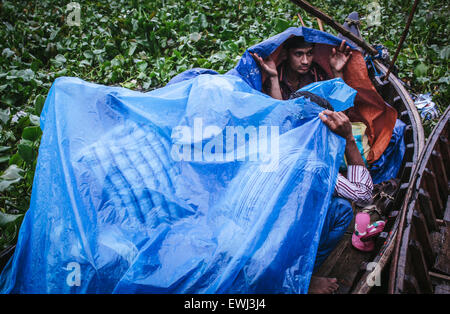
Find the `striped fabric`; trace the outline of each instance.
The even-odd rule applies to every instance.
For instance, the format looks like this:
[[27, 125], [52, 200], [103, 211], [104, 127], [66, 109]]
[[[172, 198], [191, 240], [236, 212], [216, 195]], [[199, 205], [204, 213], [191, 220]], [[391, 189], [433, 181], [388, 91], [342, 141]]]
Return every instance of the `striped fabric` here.
[[364, 204], [370, 202], [372, 197], [373, 184], [372, 179], [368, 170], [366, 167], [359, 165], [348, 165], [347, 178], [340, 173], [339, 173], [337, 181], [335, 188], [335, 192], [337, 196], [345, 198], [358, 204]]

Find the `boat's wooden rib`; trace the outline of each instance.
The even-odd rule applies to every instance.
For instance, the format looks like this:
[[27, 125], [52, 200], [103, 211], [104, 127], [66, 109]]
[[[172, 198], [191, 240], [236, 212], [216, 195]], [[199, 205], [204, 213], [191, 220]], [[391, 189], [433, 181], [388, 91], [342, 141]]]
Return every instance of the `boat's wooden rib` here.
[[389, 293], [448, 293], [450, 289], [450, 208], [448, 177], [450, 177], [449, 140], [449, 130], [450, 108], [448, 108], [430, 135], [426, 145], [421, 154], [413, 173], [407, 195], [404, 201], [404, 219], [399, 227], [398, 245], [394, 253], [391, 267], [389, 287]]

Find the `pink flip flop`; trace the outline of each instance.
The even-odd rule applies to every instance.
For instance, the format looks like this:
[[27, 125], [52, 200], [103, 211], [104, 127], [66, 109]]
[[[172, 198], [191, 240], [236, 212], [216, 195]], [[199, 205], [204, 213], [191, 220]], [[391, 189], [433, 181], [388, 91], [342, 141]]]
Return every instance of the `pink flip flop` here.
[[353, 233], [352, 238], [352, 245], [357, 249], [364, 252], [369, 252], [373, 250], [375, 245], [375, 241], [373, 240], [369, 240], [365, 242], [361, 241], [359, 237]]
[[361, 241], [361, 237], [365, 236], [368, 234], [367, 229], [370, 223], [370, 217], [369, 213], [361, 212], [356, 215], [355, 222], [355, 230], [352, 236], [352, 245], [359, 250], [364, 251], [366, 252], [371, 251], [374, 249], [374, 241], [369, 240], [365, 242]]
[[359, 250], [367, 252], [373, 250], [375, 242], [372, 239], [383, 231], [385, 225], [385, 221], [377, 221], [371, 224], [370, 223], [370, 217], [369, 213], [365, 212], [361, 212], [356, 215], [355, 222], [355, 230], [352, 236], [352, 245]]
[[385, 221], [381, 220], [379, 221], [377, 221], [369, 225], [366, 230], [366, 234], [362, 236], [360, 236], [361, 241], [365, 242], [366, 241], [380, 234], [383, 230], [385, 226]]

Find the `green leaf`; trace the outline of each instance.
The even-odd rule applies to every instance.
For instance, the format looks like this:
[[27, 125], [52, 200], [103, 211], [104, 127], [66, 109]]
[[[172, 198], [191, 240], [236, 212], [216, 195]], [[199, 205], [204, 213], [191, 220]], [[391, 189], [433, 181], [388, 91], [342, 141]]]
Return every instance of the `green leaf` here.
[[9, 188], [12, 184], [19, 182], [23, 177], [22, 178], [22, 173], [25, 171], [15, 165], [10, 165], [0, 177], [0, 192], [2, 192]]
[[421, 63], [417, 65], [414, 70], [414, 75], [417, 77], [422, 77], [427, 75], [428, 67], [423, 63]]
[[274, 30], [278, 33], [280, 33], [287, 29], [290, 25], [290, 22], [284, 19], [279, 18], [275, 18], [274, 21]]
[[23, 159], [20, 157], [19, 153], [17, 153], [12, 156], [11, 157], [9, 160], [9, 165], [17, 165], [23, 162]]
[[57, 62], [62, 64], [66, 62], [67, 60], [63, 55], [59, 54], [55, 56], [55, 61], [57, 61]]
[[27, 70], [23, 70], [17, 71], [16, 76], [23, 79], [26, 83], [27, 82], [33, 79], [35, 75], [34, 71], [33, 71], [30, 69], [25, 69]]
[[446, 60], [450, 58], [450, 46], [448, 45], [446, 46], [439, 52], [439, 56], [441, 59]]
[[4, 213], [0, 211], [0, 226], [1, 228], [5, 228], [8, 224], [16, 222], [19, 219], [25, 215], [21, 214], [18, 214], [16, 215]]
[[8, 48], [5, 48], [2, 52], [2, 56], [6, 56], [4, 57], [8, 58], [13, 55], [15, 55], [15, 52]]
[[8, 108], [4, 110], [1, 110], [0, 108], [0, 121], [4, 123], [5, 124], [9, 121], [10, 117], [10, 109]]
[[30, 113], [29, 117], [31, 124], [36, 126], [40, 126], [40, 120], [39, 116], [38, 116], [31, 114]]
[[84, 57], [88, 59], [94, 58], [93, 57], [93, 53], [90, 51], [84, 51], [83, 54]]
[[144, 61], [140, 62], [137, 65], [137, 67], [140, 72], [144, 72], [146, 69], [148, 65], [148, 63]]
[[99, 55], [105, 52], [105, 49], [97, 49], [93, 51], [94, 56], [95, 55]]
[[195, 33], [190, 34], [189, 38], [191, 41], [196, 42], [200, 40], [202, 36], [197, 32], [193, 32]]
[[30, 163], [34, 160], [34, 155], [33, 148], [30, 146], [26, 144], [19, 144], [18, 147], [18, 152], [21, 157], [25, 162]]
[[131, 56], [133, 55], [137, 47], [137, 43], [131, 43], [131, 45], [129, 49], [128, 55]]
[[0, 153], [7, 151], [12, 147], [6, 146], [0, 146]]
[[40, 115], [42, 111], [43, 107], [45, 103], [45, 97], [43, 95], [39, 95], [35, 98], [34, 103], [35, 114]]
[[32, 141], [36, 141], [42, 133], [42, 132], [39, 126], [31, 126], [24, 128], [24, 129], [22, 133], [22, 138]]

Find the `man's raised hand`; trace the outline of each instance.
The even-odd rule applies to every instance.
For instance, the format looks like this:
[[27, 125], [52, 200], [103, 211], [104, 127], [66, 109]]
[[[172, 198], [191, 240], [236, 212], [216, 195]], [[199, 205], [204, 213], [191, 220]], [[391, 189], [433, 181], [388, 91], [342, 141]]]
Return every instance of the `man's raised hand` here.
[[330, 66], [333, 71], [337, 76], [342, 76], [339, 74], [342, 74], [344, 68], [353, 53], [350, 51], [350, 47], [347, 45], [345, 40], [344, 39], [338, 49], [334, 48], [333, 48], [329, 59], [330, 65]]
[[256, 53], [249, 52], [260, 67], [261, 71], [265, 72], [269, 77], [278, 77], [278, 74], [276, 65], [274, 60], [273, 60], [271, 56], [270, 56], [264, 60]]

